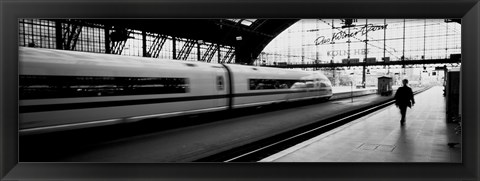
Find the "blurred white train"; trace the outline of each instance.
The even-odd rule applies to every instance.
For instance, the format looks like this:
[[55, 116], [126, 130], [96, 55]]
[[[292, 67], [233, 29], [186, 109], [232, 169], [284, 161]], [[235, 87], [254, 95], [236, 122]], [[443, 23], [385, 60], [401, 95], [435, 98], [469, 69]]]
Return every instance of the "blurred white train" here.
[[35, 48], [19, 47], [19, 119], [20, 135], [33, 134], [137, 121], [148, 118], [173, 116], [225, 110], [251, 106], [257, 106], [287, 101], [292, 101], [317, 98], [328, 100], [332, 95], [331, 84], [327, 77], [319, 72], [260, 67], [231, 64], [218, 64], [115, 55]]

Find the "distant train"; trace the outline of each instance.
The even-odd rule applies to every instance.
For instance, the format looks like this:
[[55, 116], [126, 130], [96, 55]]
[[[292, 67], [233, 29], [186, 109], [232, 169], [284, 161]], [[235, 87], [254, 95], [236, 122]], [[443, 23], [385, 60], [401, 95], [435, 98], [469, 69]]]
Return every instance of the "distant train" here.
[[33, 134], [137, 121], [148, 118], [173, 116], [225, 110], [253, 106], [257, 106], [287, 101], [292, 101], [317, 98], [328, 100], [332, 95], [331, 83], [327, 77], [319, 72], [260, 67], [231, 64], [218, 64], [115, 55], [35, 48], [19, 47], [19, 119], [20, 134]]

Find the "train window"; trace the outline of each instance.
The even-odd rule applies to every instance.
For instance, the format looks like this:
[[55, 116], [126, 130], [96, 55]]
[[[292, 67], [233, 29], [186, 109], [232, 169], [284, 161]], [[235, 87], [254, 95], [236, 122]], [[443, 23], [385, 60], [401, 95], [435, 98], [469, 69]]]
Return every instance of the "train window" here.
[[325, 80], [320, 80], [320, 87], [331, 87], [331, 85], [329, 81]]
[[290, 88], [299, 89], [306, 88], [306, 84], [302, 82], [297, 82]]
[[314, 83], [312, 81], [308, 81], [307, 83], [306, 81], [306, 87], [309, 88], [314, 88]]
[[[314, 80], [297, 80], [279, 79], [249, 79], [249, 90], [254, 90], [273, 89], [290, 89], [296, 83], [301, 83], [305, 84], [305, 82], [311, 82]], [[311, 86], [313, 87], [313, 83]]]
[[19, 86], [19, 99], [34, 99], [57, 98], [89, 97], [106, 96], [138, 95], [157, 94], [186, 93], [189, 89], [188, 79], [184, 78], [149, 77], [109, 77], [87, 76], [48, 76], [26, 75], [20, 75]]

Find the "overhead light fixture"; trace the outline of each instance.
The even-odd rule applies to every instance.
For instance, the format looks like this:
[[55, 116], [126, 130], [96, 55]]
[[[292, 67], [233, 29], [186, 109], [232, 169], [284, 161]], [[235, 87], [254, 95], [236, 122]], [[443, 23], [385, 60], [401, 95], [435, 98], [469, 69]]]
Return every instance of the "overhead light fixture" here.
[[237, 41], [241, 41], [242, 40], [242, 36], [237, 36], [236, 39]]

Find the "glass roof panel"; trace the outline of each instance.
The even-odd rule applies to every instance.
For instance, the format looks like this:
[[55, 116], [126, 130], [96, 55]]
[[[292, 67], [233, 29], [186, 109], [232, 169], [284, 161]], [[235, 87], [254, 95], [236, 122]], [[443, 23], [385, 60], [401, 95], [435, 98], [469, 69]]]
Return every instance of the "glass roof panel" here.
[[238, 23], [240, 22], [242, 25], [249, 26], [255, 22], [257, 20], [255, 19], [226, 19], [233, 22]]

